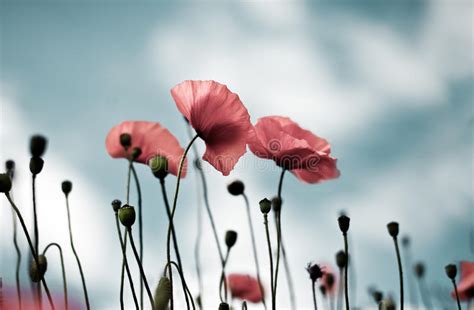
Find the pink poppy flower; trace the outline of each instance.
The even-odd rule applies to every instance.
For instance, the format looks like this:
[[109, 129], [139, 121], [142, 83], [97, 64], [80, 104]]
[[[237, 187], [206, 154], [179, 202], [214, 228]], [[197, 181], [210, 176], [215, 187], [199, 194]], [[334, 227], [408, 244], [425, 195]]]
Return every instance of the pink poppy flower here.
[[[165, 128], [158, 123], [145, 121], [125, 121], [113, 127], [109, 132], [106, 139], [106, 149], [110, 156], [114, 158], [128, 158], [127, 154], [120, 142], [120, 136], [126, 133], [131, 136], [131, 144], [129, 151], [136, 147], [140, 148], [142, 152], [136, 161], [140, 163], [147, 164], [150, 159], [157, 155], [166, 157], [168, 161], [168, 172], [176, 176], [178, 172], [180, 159], [184, 152], [177, 139]], [[186, 172], [186, 162], [181, 176], [185, 178]]]
[[274, 160], [277, 165], [290, 170], [299, 179], [308, 183], [318, 183], [327, 180], [336, 178], [341, 174], [336, 166], [337, 160], [330, 156], [330, 145], [326, 140], [315, 135], [309, 131], [302, 129], [299, 125], [288, 118], [279, 116], [268, 116], [259, 119], [254, 127], [254, 131], [249, 142], [249, 148], [255, 155], [261, 158], [270, 159]]
[[248, 275], [242, 274], [231, 274], [227, 276], [227, 280], [228, 286], [232, 296], [233, 297], [252, 302], [257, 303], [262, 301], [264, 297], [264, 292], [260, 288], [258, 280]]
[[[18, 298], [16, 289], [12, 286], [5, 286], [1, 289], [3, 296], [3, 301], [0, 297], [0, 306], [4, 307], [1, 309], [19, 309]], [[21, 290], [21, 294], [22, 300], [21, 304], [23, 310], [40, 310], [38, 303], [31, 293], [31, 290]], [[54, 304], [57, 310], [65, 310], [64, 297], [62, 293], [57, 292], [51, 292]], [[84, 309], [84, 306], [75, 300], [74, 297], [68, 294], [68, 310], [77, 310]], [[46, 297], [47, 296], [43, 296], [43, 305], [42, 309], [49, 309], [49, 303]]]
[[[461, 272], [460, 275], [460, 279], [457, 285], [460, 301], [467, 301], [474, 298], [474, 262], [462, 261], [460, 264], [460, 268]], [[457, 297], [453, 289], [452, 296], [454, 299]]]
[[207, 161], [224, 175], [228, 175], [234, 167], [239, 159], [246, 151], [246, 147], [251, 129], [250, 117], [247, 110], [242, 103], [237, 94], [233, 93], [224, 85], [214, 81], [190, 81], [189, 80], [181, 83], [171, 89], [171, 94], [174, 99], [179, 110], [185, 117], [196, 131], [199, 137], [203, 139], [206, 145], [206, 150], [202, 158]]

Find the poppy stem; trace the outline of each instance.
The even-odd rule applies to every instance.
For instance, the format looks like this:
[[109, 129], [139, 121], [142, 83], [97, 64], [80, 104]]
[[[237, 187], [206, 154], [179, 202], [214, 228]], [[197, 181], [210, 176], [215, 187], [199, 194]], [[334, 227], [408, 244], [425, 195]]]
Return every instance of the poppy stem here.
[[270, 274], [271, 284], [272, 304], [272, 309], [275, 310], [275, 305], [273, 295], [274, 297], [274, 290], [273, 283], [274, 279], [273, 272], [273, 258], [271, 242], [268, 224], [268, 216], [265, 212], [264, 217], [264, 223], [266, 234], [268, 248], [270, 264]]
[[[34, 232], [34, 248], [36, 253], [39, 253], [39, 238], [38, 219], [37, 215], [36, 194], [36, 174], [32, 174], [32, 194], [33, 210]], [[39, 305], [39, 309], [42, 309], [42, 301], [41, 286], [38, 282], [37, 284], [35, 284], [36, 289], [37, 299]]]
[[[172, 225], [171, 228], [173, 243], [174, 248], [178, 264], [179, 270], [183, 270], [181, 258], [178, 245], [175, 229], [174, 225]], [[160, 178], [161, 192], [162, 190], [163, 199], [164, 201], [167, 214], [169, 220], [171, 220], [171, 210], [170, 208], [165, 185], [165, 178]], [[184, 291], [186, 287], [186, 282], [184, 276], [180, 276], [182, 285]], [[187, 295], [185, 295], [186, 304], [188, 309], [189, 309], [189, 300]], [[172, 277], [171, 272], [170, 274], [170, 282]]]
[[132, 229], [131, 227], [127, 227], [127, 233], [130, 237], [130, 243], [132, 247], [133, 252], [138, 264], [140, 272], [143, 278], [145, 287], [151, 304], [152, 310], [154, 306], [153, 298], [146, 277], [143, 267], [143, 266], [140, 260], [138, 252], [136, 248], [135, 243], [133, 238]]
[[[6, 196], [17, 216], [19, 220], [23, 230], [26, 237], [35, 262], [37, 266], [39, 265], [37, 253], [34, 248], [34, 246], [27, 229], [23, 218], [19, 210], [11, 198], [9, 193], [5, 193]], [[55, 309], [54, 305], [49, 289], [43, 276], [42, 278], [41, 276], [41, 281], [42, 283], [48, 298], [50, 305], [53, 310]]]
[[346, 310], [350, 310], [349, 301], [348, 282], [348, 271], [349, 261], [348, 242], [347, 233], [344, 233], [343, 238], [344, 236], [344, 246], [346, 257], [347, 258], [346, 263], [344, 267], [344, 286], [345, 302], [345, 306]]
[[315, 287], [316, 283], [316, 281], [312, 281], [312, 293], [313, 297], [314, 309], [317, 310], [317, 306], [316, 293]]
[[[171, 213], [171, 216], [168, 227], [167, 242], [167, 262], [169, 263], [171, 260], [170, 254], [171, 234], [171, 229], [173, 226], [173, 222], [174, 216], [176, 209], [180, 183], [181, 176], [186, 156], [189, 150], [194, 142], [199, 136], [195, 135], [191, 140], [187, 146], [180, 160], [178, 171], [176, 187], [173, 201], [173, 205]], [[172, 310], [174, 309], [173, 298], [173, 287], [171, 279], [171, 266], [169, 266], [170, 278], [171, 288], [170, 309]]]
[[337, 301], [337, 310], [341, 310], [342, 308], [343, 299], [342, 296], [344, 288], [343, 285], [343, 280], [342, 282], [343, 276], [343, 268], [340, 268], [339, 277], [340, 281], [339, 282], [338, 296]]
[[[224, 261], [222, 265], [222, 269], [221, 276], [219, 284], [219, 295], [221, 302], [226, 302], [227, 304], [227, 285], [225, 280], [226, 276], [225, 273], [225, 269], [230, 253], [230, 249], [228, 246], [226, 254]], [[222, 296], [222, 288], [224, 285], [224, 299]]]
[[49, 243], [45, 248], [43, 251], [43, 255], [46, 255], [47, 250], [51, 247], [53, 246], [57, 248], [59, 252], [60, 258], [62, 276], [63, 284], [64, 304], [65, 309], [68, 310], [68, 300], [67, 285], [66, 274], [62, 249], [60, 245], [56, 243]]
[[398, 267], [399, 272], [400, 290], [400, 309], [403, 310], [404, 308], [404, 291], [403, 276], [403, 272], [401, 259], [400, 252], [399, 248], [398, 241], [397, 237], [393, 237], [396, 252]]
[[458, 310], [461, 310], [461, 308], [459, 296], [457, 288], [457, 286], [454, 279], [452, 279], [453, 286], [455, 291], [457, 303]]
[[[281, 227], [281, 209], [276, 212], [276, 221], [275, 223], [277, 227], [277, 255], [276, 262], [275, 271], [273, 294], [272, 299], [273, 297], [273, 307], [276, 307], [276, 302], [277, 288], [279, 268], [280, 259], [281, 243], [281, 234], [282, 236]], [[281, 195], [283, 180], [286, 170], [287, 169], [282, 169], [282, 170], [279, 181], [278, 188], [278, 192], [277, 197], [279, 198], [280, 202], [282, 202]]]
[[[189, 295], [189, 299], [191, 300], [191, 305], [193, 310], [195, 310], [196, 309], [195, 304], [193, 299], [192, 294], [189, 289], [189, 288], [184, 280], [184, 286], [183, 290], [185, 294], [185, 298], [187, 299]], [[178, 273], [182, 279], [184, 279], [184, 275], [182, 271], [179, 267], [177, 263], [173, 261], [170, 261], [170, 263], [165, 265], [165, 269], [164, 273], [166, 276], [166, 270], [168, 270], [168, 266], [171, 265], [175, 266], [176, 270], [177, 268]]]
[[423, 301], [424, 306], [428, 309], [432, 308], [431, 307], [431, 303], [429, 295], [424, 285], [423, 279], [419, 277], [418, 282], [418, 286], [422, 301]]
[[[133, 165], [133, 163], [131, 160], [131, 169], [136, 186], [137, 193], [138, 199], [138, 218], [139, 240], [139, 254], [141, 262], [143, 263], [143, 231], [142, 208], [142, 199], [141, 188], [137, 173]], [[143, 279], [140, 275], [140, 306], [143, 310]]]
[[293, 282], [289, 265], [283, 240], [283, 238], [281, 238], [281, 247], [283, 263], [285, 270], [290, 297], [291, 310], [295, 310], [296, 308], [296, 303], [294, 289]]
[[82, 286], [83, 288], [85, 301], [87, 310], [90, 310], [90, 306], [86, 284], [86, 283], [82, 267], [80, 260], [74, 245], [72, 232], [71, 221], [70, 211], [69, 204], [68, 195], [65, 195], [67, 212], [68, 224], [69, 230], [70, 244], [78, 266], [81, 278]]
[[16, 264], [15, 272], [16, 286], [18, 300], [19, 310], [23, 309], [22, 308], [21, 288], [20, 277], [20, 266], [22, 257], [20, 248], [18, 244], [17, 235], [17, 226], [15, 214], [14, 210], [12, 209], [13, 231], [13, 242], [15, 249], [17, 257]]
[[123, 293], [124, 289], [124, 269], [126, 270], [128, 279], [136, 309], [138, 310], [139, 308], [138, 302], [135, 290], [132, 276], [130, 271], [126, 252], [127, 240], [127, 232], [124, 233], [124, 237], [122, 240], [122, 235], [119, 223], [118, 213], [115, 211], [115, 219], [118, 236], [120, 243], [123, 259], [122, 263], [121, 282], [120, 297], [121, 309], [124, 309]]
[[[132, 160], [129, 160], [126, 183], [126, 202], [127, 206], [129, 204], [130, 188], [131, 176], [132, 164]], [[122, 307], [124, 307], [123, 295], [124, 293], [124, 281], [125, 265], [125, 261], [123, 258], [122, 262], [121, 273], [120, 294], [120, 302]], [[126, 256], [126, 243], [127, 238], [126, 237], [126, 233], [124, 233], [125, 245], [125, 252], [124, 256]], [[124, 147], [125, 152], [128, 152], [128, 147]], [[140, 274], [140, 280], [142, 283], [142, 279]], [[122, 239], [121, 235], [120, 238]]]
[[[251, 234], [253, 252], [254, 256], [254, 259], [256, 267], [257, 278], [259, 285], [260, 291], [263, 292], [263, 289], [261, 281], [259, 264], [256, 244], [254, 230], [252, 220], [251, 218], [250, 205], [247, 195], [246, 196], [245, 191], [242, 195], [245, 201], [248, 220], [250, 230]], [[262, 298], [262, 303], [265, 309], [267, 309], [265, 298]]]

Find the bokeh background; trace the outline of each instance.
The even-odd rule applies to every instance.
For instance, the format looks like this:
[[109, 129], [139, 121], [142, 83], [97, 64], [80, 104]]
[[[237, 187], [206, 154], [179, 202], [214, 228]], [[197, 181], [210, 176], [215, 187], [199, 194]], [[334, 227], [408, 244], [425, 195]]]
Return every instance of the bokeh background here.
[[[304, 185], [289, 174], [284, 183], [283, 230], [297, 293], [297, 309], [312, 309], [310, 281], [304, 268], [308, 262], [334, 262], [334, 255], [343, 245], [336, 218], [343, 209], [351, 218], [350, 236], [353, 259], [351, 278], [352, 305], [368, 310], [372, 305], [366, 287], [374, 285], [398, 299], [398, 276], [393, 244], [385, 229], [388, 221], [399, 220], [402, 234], [411, 236], [413, 260], [427, 263], [427, 280], [437, 309], [455, 307], [448, 296], [451, 286], [442, 269], [447, 263], [473, 259], [473, 25], [473, 3], [469, 1], [399, 1], [390, 3], [377, 1], [287, 1], [32, 1], [0, 1], [0, 161], [12, 158], [18, 163], [13, 195], [31, 224], [31, 198], [28, 145], [30, 135], [40, 132], [49, 138], [44, 170], [38, 178], [38, 198], [41, 247], [54, 240], [64, 246], [71, 293], [80, 302], [83, 296], [73, 255], [68, 246], [66, 212], [60, 185], [65, 178], [74, 182], [71, 203], [75, 240], [83, 265], [94, 309], [117, 309], [121, 258], [110, 201], [124, 198], [127, 162], [110, 158], [105, 151], [105, 136], [112, 126], [124, 120], [156, 120], [171, 130], [184, 146], [188, 140], [185, 124], [170, 95], [169, 89], [184, 79], [213, 79], [226, 84], [241, 97], [254, 122], [264, 115], [286, 115], [331, 142], [334, 156], [339, 159], [340, 179], [317, 185]], [[229, 262], [228, 272], [255, 273], [243, 200], [229, 195], [225, 185], [235, 178], [243, 180], [251, 202], [265, 283], [269, 282], [263, 224], [257, 201], [276, 194], [279, 171], [272, 163], [257, 159], [248, 151], [228, 178], [222, 176], [205, 163], [211, 202], [221, 237], [228, 228], [239, 232], [239, 240]], [[167, 222], [158, 183], [145, 165], [138, 168], [144, 193], [145, 265], [149, 281], [156, 284], [166, 259], [165, 240]], [[193, 254], [199, 201], [195, 174], [192, 170], [183, 183], [176, 219], [185, 270], [193, 292], [198, 292]], [[204, 227], [201, 255], [205, 285], [203, 298], [206, 309], [217, 309], [218, 298], [219, 261], [207, 218], [203, 218]], [[5, 198], [0, 200], [0, 273], [5, 287], [14, 287], [15, 256], [12, 241], [12, 215]], [[47, 277], [55, 292], [61, 290], [60, 269], [53, 253]], [[289, 309], [285, 276], [280, 277], [279, 309]], [[175, 177], [167, 178], [169, 196], [174, 192]], [[22, 285], [29, 288], [24, 257]], [[410, 303], [418, 304], [421, 297], [407, 292]], [[25, 258], [27, 249], [23, 234], [18, 234]], [[411, 274], [411, 266], [406, 266], [406, 282]], [[132, 305], [128, 290], [128, 305]]]

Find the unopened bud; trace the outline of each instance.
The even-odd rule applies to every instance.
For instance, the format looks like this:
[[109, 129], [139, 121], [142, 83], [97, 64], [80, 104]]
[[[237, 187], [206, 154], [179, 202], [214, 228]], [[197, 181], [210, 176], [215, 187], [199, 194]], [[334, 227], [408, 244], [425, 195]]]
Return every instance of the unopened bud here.
[[268, 214], [271, 210], [272, 206], [271, 207], [271, 203], [266, 197], [259, 202], [261, 212], [264, 214]]
[[32, 260], [31, 263], [29, 273], [31, 280], [36, 283], [40, 281], [43, 277], [47, 269], [47, 260], [45, 256], [44, 255], [40, 255], [37, 257], [38, 265], [35, 260]]
[[168, 172], [168, 161], [166, 157], [160, 156], [155, 156], [149, 160], [149, 167], [151, 168], [153, 175], [159, 179], [163, 179], [167, 176]]
[[138, 159], [142, 153], [142, 150], [138, 147], [134, 147], [132, 150], [130, 156], [131, 154], [131, 159], [134, 160]]
[[31, 137], [30, 144], [30, 152], [32, 157], [41, 157], [44, 153], [46, 149], [47, 143], [47, 139], [43, 136], [39, 135], [35, 135]]
[[245, 187], [243, 182], [239, 180], [236, 180], [232, 182], [227, 186], [228, 192], [232, 195], [237, 196], [243, 194]]
[[345, 235], [346, 235], [348, 230], [349, 230], [350, 223], [350, 219], [349, 217], [345, 215], [341, 215], [338, 219], [338, 221], [339, 227], [344, 236]]
[[425, 274], [425, 265], [421, 262], [417, 262], [414, 267], [414, 271], [415, 275], [419, 278], [423, 278]]
[[9, 176], [12, 180], [14, 176], [15, 165], [15, 162], [12, 160], [7, 160], [5, 163], [6, 172]]
[[457, 274], [457, 269], [456, 265], [452, 264], [450, 264], [445, 266], [445, 270], [446, 274], [450, 279], [454, 280]]
[[33, 157], [30, 159], [30, 163], [29, 165], [30, 171], [33, 175], [37, 175], [38, 174], [42, 171], [44, 164], [44, 162], [42, 158], [40, 157]]
[[275, 213], [277, 213], [281, 211], [282, 201], [278, 196], [274, 197], [273, 196], [271, 203], [272, 201], [272, 207]]
[[111, 204], [113, 208], [114, 212], [118, 212], [121, 207], [121, 201], [117, 199], [116, 199], [114, 200], [113, 200]]
[[166, 277], [161, 277], [161, 278], [155, 291], [154, 298], [154, 309], [157, 310], [163, 310], [167, 309], [168, 304], [171, 297], [172, 292], [171, 291], [171, 285], [170, 280]]
[[223, 302], [221, 303], [220, 304], [218, 310], [228, 310], [230, 309], [228, 304], [224, 302]]
[[66, 196], [68, 196], [72, 189], [72, 183], [70, 181], [66, 180], [67, 181], [63, 181], [61, 185], [62, 191]]
[[0, 192], [3, 193], [7, 193], [11, 190], [12, 186], [11, 180], [9, 176], [6, 174], [2, 174], [4, 173], [0, 174]]
[[132, 142], [132, 138], [130, 134], [126, 133], [124, 133], [120, 135], [120, 144], [125, 148], [126, 148], [130, 147]]
[[230, 248], [234, 246], [237, 240], [238, 235], [237, 232], [233, 231], [234, 230], [230, 230], [226, 232], [225, 237], [225, 242], [228, 248]]
[[132, 226], [135, 222], [136, 218], [136, 215], [134, 207], [128, 205], [124, 205], [123, 207], [119, 209], [118, 213], [120, 221], [124, 226], [128, 228]]
[[344, 251], [340, 250], [342, 251], [337, 252], [336, 255], [336, 262], [337, 266], [341, 269], [347, 266], [348, 260], [347, 256]]
[[387, 224], [387, 228], [390, 235], [391, 236], [396, 239], [399, 233], [399, 224], [396, 222], [391, 222]]

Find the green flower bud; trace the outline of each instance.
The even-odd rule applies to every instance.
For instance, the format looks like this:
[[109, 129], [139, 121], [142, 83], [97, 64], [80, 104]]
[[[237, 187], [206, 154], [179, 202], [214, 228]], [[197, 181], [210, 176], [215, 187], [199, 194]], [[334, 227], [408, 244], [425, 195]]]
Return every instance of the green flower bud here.
[[149, 160], [149, 167], [151, 168], [153, 175], [159, 179], [163, 179], [167, 176], [168, 172], [168, 161], [166, 157], [157, 155]]
[[30, 159], [30, 163], [29, 165], [30, 171], [33, 175], [37, 175], [38, 174], [42, 171], [44, 163], [43, 159], [39, 157], [33, 157]]
[[154, 310], [164, 310], [168, 309], [168, 304], [171, 297], [172, 292], [171, 291], [171, 285], [170, 280], [166, 277], [161, 277], [161, 278], [155, 291], [154, 298]]
[[113, 200], [111, 204], [113, 208], [114, 212], [118, 212], [121, 207], [121, 201], [117, 199], [116, 199], [114, 200]]
[[447, 275], [450, 279], [454, 280], [457, 274], [457, 269], [456, 265], [452, 264], [450, 264], [445, 266], [445, 271]]
[[390, 235], [391, 236], [394, 238], [396, 238], [398, 236], [399, 232], [399, 224], [396, 222], [391, 222], [387, 224], [387, 228]]
[[131, 146], [132, 139], [131, 135], [127, 133], [124, 133], [120, 135], [120, 144], [125, 148], [127, 148]]
[[142, 152], [141, 148], [137, 147], [134, 147], [131, 152], [131, 158], [132, 160], [136, 160], [142, 153]]
[[268, 214], [271, 210], [272, 206], [271, 207], [271, 203], [266, 197], [259, 202], [261, 212], [264, 214]]
[[337, 252], [336, 255], [336, 262], [337, 266], [341, 269], [345, 267], [347, 265], [348, 261], [348, 260], [347, 256], [344, 251], [340, 250], [342, 251]]
[[273, 210], [276, 212], [276, 213], [281, 211], [282, 202], [281, 198], [280, 198], [277, 196], [271, 199], [273, 200], [271, 201]]
[[128, 228], [132, 226], [135, 222], [136, 218], [136, 213], [134, 207], [128, 205], [124, 205], [123, 207], [119, 209], [118, 214], [120, 221], [124, 226]]
[[226, 232], [225, 237], [225, 242], [228, 248], [230, 248], [234, 246], [237, 240], [238, 235], [237, 232], [233, 231], [234, 230], [230, 230]]
[[0, 174], [0, 192], [4, 193], [8, 193], [11, 190], [12, 186], [11, 180], [9, 176], [6, 174]]
[[67, 180], [63, 181], [61, 185], [62, 191], [65, 195], [66, 196], [70, 195], [69, 194], [72, 190], [72, 182], [71, 182]]
[[44, 137], [40, 135], [35, 135], [31, 137], [30, 144], [30, 152], [32, 157], [41, 157], [44, 153], [46, 149], [47, 143], [47, 139]]
[[31, 261], [29, 273], [31, 280], [36, 283], [40, 281], [43, 277], [47, 269], [47, 260], [45, 256], [43, 255], [39, 255], [38, 258], [38, 263], [37, 265], [35, 260]]
[[239, 180], [236, 180], [227, 185], [228, 192], [232, 195], [237, 196], [243, 194], [245, 187], [243, 182]]

